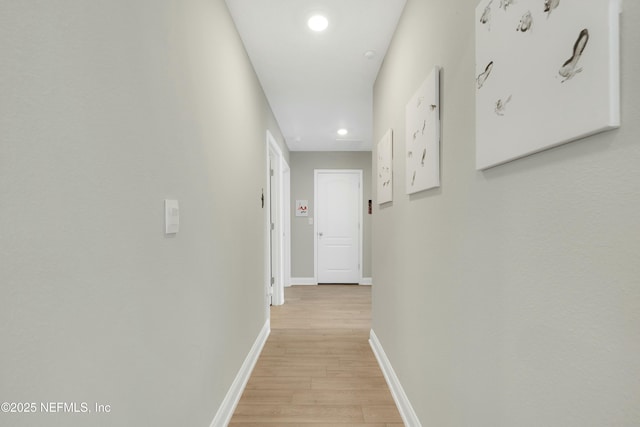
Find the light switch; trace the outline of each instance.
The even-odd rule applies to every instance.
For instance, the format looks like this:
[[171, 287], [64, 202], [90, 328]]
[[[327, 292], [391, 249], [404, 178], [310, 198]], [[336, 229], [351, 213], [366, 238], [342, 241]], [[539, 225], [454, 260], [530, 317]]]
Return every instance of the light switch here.
[[313, 218], [311, 217], [309, 218], [308, 219], [308, 223], [309, 225], [313, 225]]
[[165, 200], [165, 234], [176, 234], [179, 230], [179, 205], [177, 200]]

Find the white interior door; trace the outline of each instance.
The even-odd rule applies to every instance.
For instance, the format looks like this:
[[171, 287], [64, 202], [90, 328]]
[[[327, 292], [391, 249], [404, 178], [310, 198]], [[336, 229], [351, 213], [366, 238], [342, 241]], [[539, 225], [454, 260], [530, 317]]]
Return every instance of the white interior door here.
[[318, 283], [359, 283], [361, 279], [361, 251], [362, 183], [362, 170], [316, 170], [315, 174], [316, 248], [316, 276]]

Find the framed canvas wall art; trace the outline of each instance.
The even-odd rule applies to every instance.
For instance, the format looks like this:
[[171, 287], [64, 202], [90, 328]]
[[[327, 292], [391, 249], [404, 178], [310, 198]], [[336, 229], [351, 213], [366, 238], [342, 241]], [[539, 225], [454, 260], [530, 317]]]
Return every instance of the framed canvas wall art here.
[[481, 0], [476, 10], [476, 167], [481, 170], [593, 134], [620, 126], [619, 41], [619, 28], [620, 0]]
[[440, 112], [439, 79], [440, 67], [435, 67], [406, 106], [405, 144], [406, 152], [406, 193], [411, 194], [440, 186]]
[[389, 129], [377, 145], [377, 200], [378, 204], [387, 203], [393, 201], [393, 133], [392, 129]]

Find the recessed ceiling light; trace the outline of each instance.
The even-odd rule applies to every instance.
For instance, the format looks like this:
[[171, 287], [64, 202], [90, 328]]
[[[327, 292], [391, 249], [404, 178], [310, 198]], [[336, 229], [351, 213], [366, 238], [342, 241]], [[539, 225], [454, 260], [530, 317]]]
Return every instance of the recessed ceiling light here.
[[328, 26], [328, 20], [325, 16], [321, 15], [315, 15], [308, 19], [308, 25], [311, 30], [318, 32], [324, 31]]
[[348, 130], [346, 129], [339, 129], [337, 132], [338, 134], [342, 136], [346, 136], [348, 134]]

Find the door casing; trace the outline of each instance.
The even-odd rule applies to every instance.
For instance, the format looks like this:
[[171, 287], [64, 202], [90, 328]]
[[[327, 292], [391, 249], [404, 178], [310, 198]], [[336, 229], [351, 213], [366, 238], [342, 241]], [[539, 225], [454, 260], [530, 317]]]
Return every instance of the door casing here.
[[[284, 259], [290, 252], [289, 226], [285, 220], [286, 216], [285, 212], [289, 207], [289, 196], [284, 192], [289, 186], [284, 183], [289, 177], [289, 166], [284, 158], [281, 150], [272, 134], [267, 130], [266, 154], [267, 172], [265, 203], [265, 286], [267, 311], [270, 304], [277, 305], [284, 305], [284, 289], [287, 266], [291, 264]], [[271, 228], [272, 221], [274, 225], [273, 234]], [[273, 288], [271, 282], [273, 276]]]

